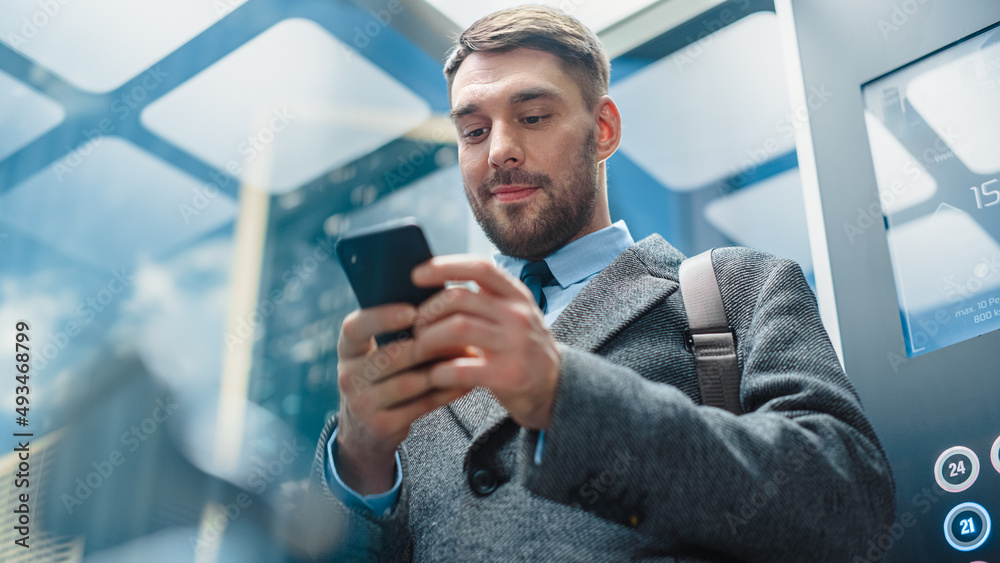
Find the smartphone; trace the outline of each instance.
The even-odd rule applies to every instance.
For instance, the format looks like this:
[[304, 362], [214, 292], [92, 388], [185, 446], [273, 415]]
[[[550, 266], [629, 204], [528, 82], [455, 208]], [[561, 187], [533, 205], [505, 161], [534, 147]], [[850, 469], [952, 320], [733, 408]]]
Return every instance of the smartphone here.
[[[433, 255], [422, 231], [415, 219], [411, 217], [360, 230], [339, 240], [336, 246], [337, 255], [362, 308], [366, 308], [389, 303], [404, 302], [417, 306], [442, 288], [419, 288], [411, 282], [410, 274], [415, 266], [430, 259]], [[376, 341], [380, 346], [389, 342], [413, 336], [409, 329], [377, 336]]]

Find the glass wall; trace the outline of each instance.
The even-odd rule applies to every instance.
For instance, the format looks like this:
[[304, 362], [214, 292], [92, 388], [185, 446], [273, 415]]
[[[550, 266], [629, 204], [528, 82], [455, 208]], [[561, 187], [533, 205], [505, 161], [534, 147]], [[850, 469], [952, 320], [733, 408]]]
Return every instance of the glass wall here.
[[[25, 334], [29, 357], [28, 392], [18, 392], [12, 378], [0, 386], [0, 431], [8, 451], [30, 443], [30, 485], [0, 484], [5, 516], [12, 514], [19, 494], [29, 492], [32, 548], [18, 548], [12, 519], [0, 532], [3, 561], [293, 561], [320, 541], [299, 533], [307, 512], [296, 491], [307, 477], [322, 422], [337, 409], [336, 344], [341, 321], [357, 305], [331, 247], [347, 230], [412, 215], [424, 225], [434, 253], [493, 253], [465, 203], [441, 66], [450, 38], [474, 19], [508, 2], [473, 3], [439, 0], [161, 0], [129, 3], [112, 0], [13, 0], [0, 5], [0, 345], [3, 366], [14, 366], [17, 333]], [[686, 2], [683, 14], [671, 2], [566, 0], [554, 3], [598, 30], [612, 52], [612, 94], [624, 117], [624, 142], [608, 164], [612, 219], [624, 219], [637, 240], [657, 231], [687, 254], [726, 244], [749, 245], [798, 260], [809, 274], [811, 263], [793, 142], [805, 110], [790, 107], [773, 4], [756, 0]], [[626, 47], [611, 40], [641, 22], [649, 39]], [[16, 453], [0, 459], [5, 476], [18, 470]], [[814, 92], [810, 102], [823, 103], [825, 92]]]

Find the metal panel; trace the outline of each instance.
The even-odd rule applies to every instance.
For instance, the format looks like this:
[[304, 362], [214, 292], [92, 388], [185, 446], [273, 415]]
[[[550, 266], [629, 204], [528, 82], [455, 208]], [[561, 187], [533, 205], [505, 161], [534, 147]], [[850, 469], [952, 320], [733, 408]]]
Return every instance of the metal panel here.
[[[897, 524], [890, 535], [873, 530], [869, 552], [859, 554], [855, 561], [875, 561], [887, 550], [886, 561], [965, 561], [995, 556], [1000, 550], [995, 536], [966, 556], [949, 545], [942, 530], [950, 510], [963, 502], [978, 502], [995, 518], [1000, 512], [1000, 469], [991, 468], [990, 451], [1000, 432], [1000, 393], [996, 393], [1000, 369], [1000, 330], [914, 357], [907, 357], [886, 231], [882, 220], [873, 161], [866, 129], [862, 85], [1000, 21], [1000, 4], [994, 0], [848, 0], [844, 1], [782, 0], [775, 3], [786, 34], [798, 41], [798, 60], [792, 60], [793, 104], [806, 108], [809, 125], [801, 130], [797, 146], [814, 240], [830, 268], [817, 267], [817, 285], [832, 288], [843, 360], [892, 463], [897, 485]], [[978, 455], [980, 468], [977, 481], [963, 492], [949, 493], [935, 482], [935, 461], [952, 446], [966, 446]], [[923, 329], [932, 332], [937, 328], [929, 323]]]

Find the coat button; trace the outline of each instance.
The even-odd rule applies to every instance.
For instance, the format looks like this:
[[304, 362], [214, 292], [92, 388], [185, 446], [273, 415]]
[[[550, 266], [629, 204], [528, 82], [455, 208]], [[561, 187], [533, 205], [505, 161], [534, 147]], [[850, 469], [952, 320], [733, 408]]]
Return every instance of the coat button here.
[[470, 485], [474, 492], [480, 495], [488, 495], [495, 491], [497, 487], [497, 477], [493, 472], [487, 469], [475, 469], [470, 476]]

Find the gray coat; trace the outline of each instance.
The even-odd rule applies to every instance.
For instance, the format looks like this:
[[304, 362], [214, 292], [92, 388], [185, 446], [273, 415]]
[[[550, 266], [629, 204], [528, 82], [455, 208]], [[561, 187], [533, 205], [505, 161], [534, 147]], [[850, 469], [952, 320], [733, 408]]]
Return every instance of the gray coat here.
[[442, 561], [852, 561], [892, 522], [895, 488], [886, 458], [821, 324], [814, 296], [796, 263], [744, 248], [717, 249], [715, 260], [727, 314], [736, 332], [742, 378], [742, 417], [701, 405], [693, 357], [685, 348], [686, 317], [676, 275], [683, 255], [655, 234], [629, 248], [589, 283], [550, 327], [560, 344], [562, 363], [552, 423], [545, 435], [543, 462], [532, 461], [539, 432], [519, 428], [490, 393], [482, 388], [417, 420], [400, 449], [404, 485], [389, 515], [350, 510], [331, 496], [325, 476], [325, 445], [337, 423], [334, 417], [323, 430], [314, 464], [311, 494], [326, 506], [323, 522], [339, 551], [326, 557], [331, 560]]

